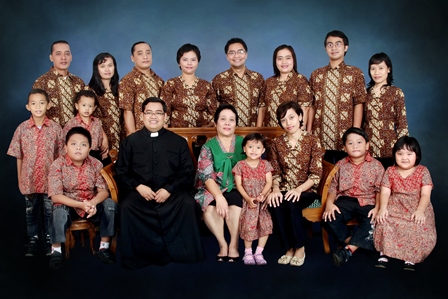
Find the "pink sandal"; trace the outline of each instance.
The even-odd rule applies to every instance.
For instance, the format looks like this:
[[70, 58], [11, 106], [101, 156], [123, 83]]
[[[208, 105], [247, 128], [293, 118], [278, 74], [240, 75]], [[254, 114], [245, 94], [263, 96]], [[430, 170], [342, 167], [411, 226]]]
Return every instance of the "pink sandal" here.
[[266, 265], [267, 263], [267, 262], [264, 258], [263, 254], [259, 253], [261, 254], [256, 254], [254, 255], [255, 261], [257, 265]]
[[255, 262], [254, 255], [252, 254], [248, 254], [246, 253], [243, 258], [243, 261], [245, 265], [256, 265], [256, 260]]

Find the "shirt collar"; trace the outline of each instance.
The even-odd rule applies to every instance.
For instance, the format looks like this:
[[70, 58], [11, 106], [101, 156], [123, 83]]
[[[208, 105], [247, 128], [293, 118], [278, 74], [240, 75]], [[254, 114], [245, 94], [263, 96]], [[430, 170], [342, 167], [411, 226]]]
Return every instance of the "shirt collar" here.
[[346, 65], [344, 61], [342, 61], [339, 65], [333, 68], [332, 68], [330, 64], [328, 64], [328, 68], [333, 70], [338, 69], [344, 68]]
[[[79, 111], [78, 113], [75, 117], [76, 119], [79, 123], [83, 123], [87, 125], [83, 120], [79, 114]], [[94, 118], [91, 114], [90, 117], [89, 117], [92, 123], [94, 120]]]
[[[74, 165], [72, 166], [76, 167], [73, 162], [68, 155], [67, 153], [65, 156], [65, 160], [67, 165]], [[91, 163], [90, 156], [88, 155], [81, 166], [82, 167], [83, 167], [87, 164], [90, 164]]]
[[[159, 131], [155, 132], [150, 132], [146, 127], [142, 127], [144, 128], [142, 129], [145, 135], [145, 136], [150, 137], [159, 137], [165, 133], [166, 129], [162, 127]], [[159, 133], [158, 134], [157, 136], [152, 136], [150, 135], [155, 133]]]
[[[371, 153], [367, 151], [366, 154], [364, 162], [365, 161], [370, 162], [374, 159], [373, 158], [370, 154]], [[350, 157], [348, 156], [345, 158], [348, 163], [352, 163], [352, 161]]]
[[72, 74], [68, 71], [67, 70], [67, 75], [65, 75], [65, 76], [61, 74], [52, 66], [51, 69], [50, 69], [53, 74], [58, 77], [67, 77], [72, 78]]
[[[28, 125], [28, 127], [32, 128], [30, 127], [36, 126], [37, 128], [37, 125], [36, 125], [34, 120], [32, 116], [31, 115]], [[50, 125], [50, 121], [46, 115], [44, 119], [43, 125], [48, 126]]]

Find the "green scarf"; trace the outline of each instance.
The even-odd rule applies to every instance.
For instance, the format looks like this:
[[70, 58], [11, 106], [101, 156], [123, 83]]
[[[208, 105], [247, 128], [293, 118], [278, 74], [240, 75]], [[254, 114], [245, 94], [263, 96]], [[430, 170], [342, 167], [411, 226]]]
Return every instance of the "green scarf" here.
[[226, 188], [227, 181], [229, 181], [227, 192], [229, 192], [233, 189], [234, 185], [234, 178], [232, 172], [233, 167], [235, 166], [237, 162], [246, 158], [246, 156], [243, 152], [242, 145], [243, 137], [235, 134], [235, 142], [234, 153], [224, 153], [221, 148], [218, 141], [217, 137], [210, 139], [206, 144], [211, 150], [213, 157], [213, 162], [215, 173], [222, 172], [223, 174], [220, 190]]

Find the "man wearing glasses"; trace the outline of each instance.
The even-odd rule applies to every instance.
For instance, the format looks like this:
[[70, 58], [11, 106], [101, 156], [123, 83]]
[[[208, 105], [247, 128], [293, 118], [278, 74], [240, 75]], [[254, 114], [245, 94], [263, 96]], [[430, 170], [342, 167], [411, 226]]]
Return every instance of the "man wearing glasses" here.
[[346, 155], [343, 150], [342, 137], [343, 133], [350, 127], [361, 127], [363, 111], [363, 104], [366, 99], [366, 93], [364, 76], [361, 70], [356, 67], [344, 64], [344, 57], [348, 49], [349, 43], [347, 36], [341, 31], [335, 30], [328, 33], [325, 38], [324, 45], [330, 61], [328, 65], [313, 71], [310, 77], [310, 86], [314, 95], [314, 103], [313, 108], [310, 114], [313, 133], [320, 137], [322, 146], [327, 150], [323, 159], [334, 164]]
[[164, 128], [167, 107], [164, 101], [154, 96], [143, 101], [140, 117], [143, 122], [144, 127], [124, 139], [120, 145], [119, 155], [115, 168], [117, 181], [120, 187], [120, 208], [121, 258], [123, 268], [136, 269], [151, 265], [165, 265], [171, 262], [188, 263], [198, 262], [204, 259], [204, 253], [200, 238], [196, 203], [190, 193], [194, 185], [195, 170], [186, 140], [178, 135]]
[[264, 79], [261, 74], [247, 69], [245, 63], [248, 55], [246, 43], [240, 38], [232, 38], [226, 43], [225, 48], [226, 57], [230, 64], [231, 68], [215, 76], [212, 81], [212, 85], [217, 95], [218, 104], [227, 103], [232, 105], [236, 108], [239, 118], [240, 125], [244, 127], [255, 127], [257, 123], [261, 124], [263, 120], [256, 121], [258, 116], [262, 117], [263, 114], [258, 109], [266, 109], [261, 100], [263, 97], [262, 93], [263, 91]]

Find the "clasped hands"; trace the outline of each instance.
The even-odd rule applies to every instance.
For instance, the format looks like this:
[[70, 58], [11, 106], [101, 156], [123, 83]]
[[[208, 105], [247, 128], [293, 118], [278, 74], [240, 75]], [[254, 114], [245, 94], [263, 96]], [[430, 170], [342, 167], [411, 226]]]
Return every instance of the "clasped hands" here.
[[162, 188], [155, 192], [149, 187], [141, 184], [142, 185], [137, 186], [136, 190], [138, 191], [140, 195], [148, 201], [153, 200], [157, 202], [158, 203], [162, 203], [166, 201], [171, 194], [167, 190]]
[[79, 208], [81, 209], [87, 213], [87, 218], [89, 218], [95, 215], [97, 211], [96, 206], [96, 204], [92, 204], [92, 201], [90, 200], [83, 200], [82, 202], [82, 206]]

